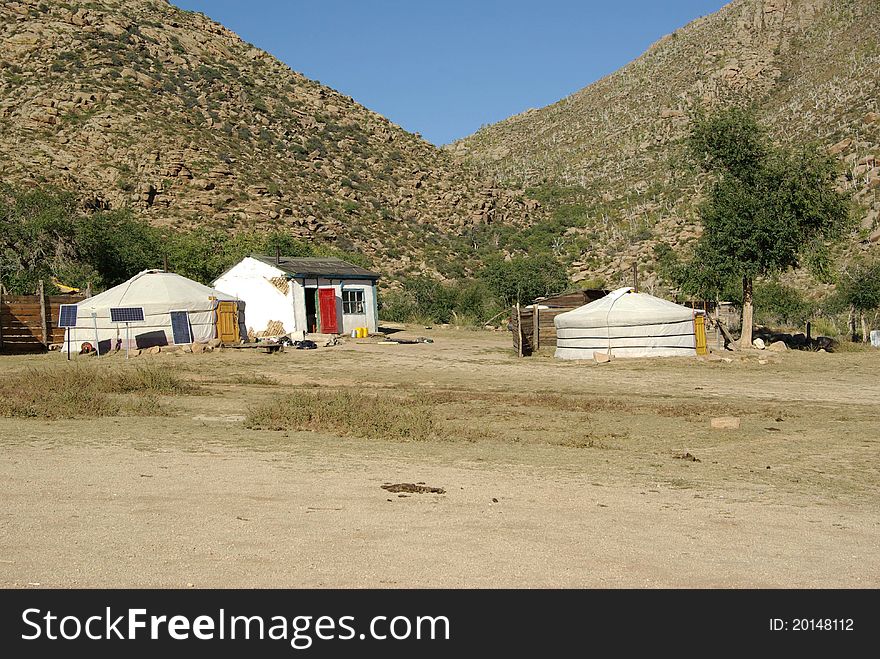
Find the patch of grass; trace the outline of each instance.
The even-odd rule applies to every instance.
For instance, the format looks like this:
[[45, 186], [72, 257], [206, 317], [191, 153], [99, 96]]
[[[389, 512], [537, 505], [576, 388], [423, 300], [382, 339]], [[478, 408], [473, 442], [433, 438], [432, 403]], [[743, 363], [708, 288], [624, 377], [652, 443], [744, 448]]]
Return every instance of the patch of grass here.
[[408, 441], [421, 441], [443, 437], [443, 431], [430, 405], [423, 401], [407, 398], [391, 398], [344, 391], [299, 391], [253, 407], [249, 411], [245, 421], [245, 426], [252, 429], [326, 431], [341, 435]]
[[240, 374], [221, 380], [217, 381], [226, 384], [249, 385], [270, 386], [279, 386], [279, 381], [272, 377], [261, 374]]
[[32, 368], [3, 378], [0, 384], [0, 416], [55, 419], [66, 418], [89, 418], [122, 414], [145, 415], [165, 413], [158, 400], [159, 395], [181, 395], [198, 393], [198, 388], [183, 379], [169, 366], [152, 364], [121, 368], [77, 364], [63, 367]]

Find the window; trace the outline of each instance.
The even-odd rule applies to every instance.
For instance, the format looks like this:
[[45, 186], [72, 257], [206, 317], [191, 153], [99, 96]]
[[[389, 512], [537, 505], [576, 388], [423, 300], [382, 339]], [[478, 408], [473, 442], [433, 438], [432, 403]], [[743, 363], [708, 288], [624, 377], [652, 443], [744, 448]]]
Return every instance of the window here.
[[342, 292], [343, 306], [343, 314], [365, 314], [364, 306], [364, 291], [361, 289], [344, 289]]

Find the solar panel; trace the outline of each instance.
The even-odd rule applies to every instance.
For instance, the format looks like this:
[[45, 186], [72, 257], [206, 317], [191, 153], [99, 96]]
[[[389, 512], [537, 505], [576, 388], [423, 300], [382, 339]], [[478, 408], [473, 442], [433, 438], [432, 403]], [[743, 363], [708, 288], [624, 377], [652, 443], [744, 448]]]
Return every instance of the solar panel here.
[[77, 323], [77, 313], [78, 307], [74, 304], [60, 304], [59, 317], [57, 327], [62, 328], [69, 328], [76, 327]]
[[174, 345], [179, 345], [192, 343], [192, 336], [190, 324], [187, 311], [170, 311]]
[[110, 308], [111, 322], [117, 323], [122, 322], [126, 323], [133, 322], [144, 322], [144, 311], [142, 307], [129, 307], [127, 308]]

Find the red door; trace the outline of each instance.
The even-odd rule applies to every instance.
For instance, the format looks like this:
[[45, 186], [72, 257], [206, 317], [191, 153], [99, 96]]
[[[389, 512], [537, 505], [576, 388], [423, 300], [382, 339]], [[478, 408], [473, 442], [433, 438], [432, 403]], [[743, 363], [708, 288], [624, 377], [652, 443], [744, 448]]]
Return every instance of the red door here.
[[336, 301], [335, 290], [332, 288], [322, 288], [318, 290], [319, 296], [320, 322], [321, 326], [320, 331], [326, 334], [338, 334], [338, 329], [336, 307]]

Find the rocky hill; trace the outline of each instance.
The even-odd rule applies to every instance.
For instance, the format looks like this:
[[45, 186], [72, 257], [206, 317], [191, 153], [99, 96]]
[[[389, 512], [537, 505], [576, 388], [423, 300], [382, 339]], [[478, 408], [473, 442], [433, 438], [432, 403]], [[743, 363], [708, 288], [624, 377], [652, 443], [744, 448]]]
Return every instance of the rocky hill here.
[[538, 206], [515, 191], [499, 188], [416, 135], [410, 134], [348, 97], [308, 79], [201, 14], [183, 11], [162, 0], [105, 0], [75, 3], [56, 0], [3, 0], [0, 15], [0, 180], [15, 184], [51, 184], [71, 188], [93, 207], [132, 207], [155, 224], [185, 228], [210, 225], [235, 229], [246, 226], [285, 227], [300, 235], [371, 255], [376, 266], [386, 272], [443, 270], [473, 227], [489, 223], [523, 225]]
[[693, 207], [702, 185], [696, 170], [688, 168], [681, 138], [687, 133], [691, 113], [698, 107], [709, 108], [733, 99], [751, 101], [779, 141], [818, 141], [841, 159], [845, 174], [839, 182], [858, 201], [861, 229], [853, 238], [854, 249], [872, 249], [880, 240], [880, 168], [880, 2], [859, 0], [735, 0], [718, 12], [695, 21], [654, 44], [643, 56], [611, 75], [550, 106], [526, 112], [486, 128], [448, 148], [456, 157], [509, 184], [537, 186], [556, 201], [556, 210], [582, 209], [577, 222], [569, 222], [558, 243], [572, 261], [577, 280], [597, 276], [609, 283], [626, 279], [634, 261], [641, 260], [643, 272], [651, 272], [653, 246], [662, 240], [682, 249], [699, 234]]

